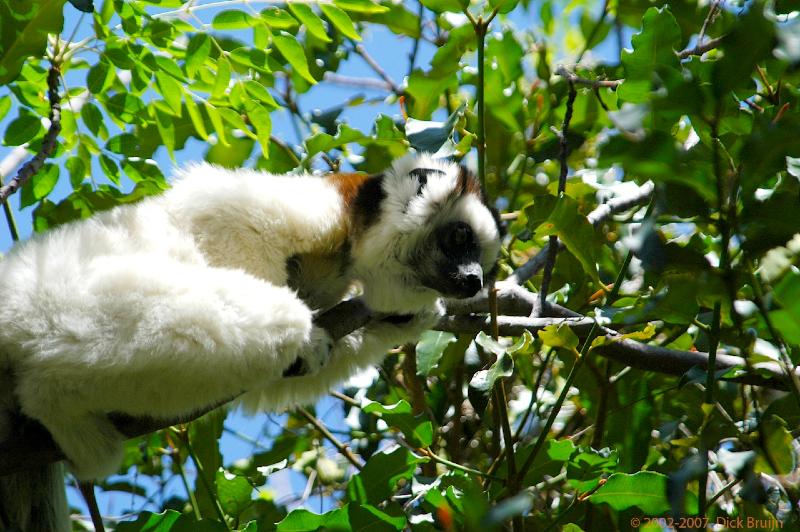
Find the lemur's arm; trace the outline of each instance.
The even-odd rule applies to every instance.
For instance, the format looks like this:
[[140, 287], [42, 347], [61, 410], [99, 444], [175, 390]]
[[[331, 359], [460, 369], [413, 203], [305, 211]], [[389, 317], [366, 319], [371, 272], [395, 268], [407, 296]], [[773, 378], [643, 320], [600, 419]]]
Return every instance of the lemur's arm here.
[[[244, 406], [248, 411], [269, 410], [312, 402], [317, 398], [359, 371], [379, 363], [390, 349], [419, 339], [421, 334], [435, 325], [443, 314], [443, 306], [438, 302], [414, 315], [373, 317], [362, 327], [335, 341], [329, 356], [322, 367], [318, 370], [311, 364], [296, 365], [304, 370], [310, 369], [311, 373], [297, 375], [266, 383], [263, 390], [245, 395], [242, 400]], [[332, 314], [341, 309], [337, 306], [331, 312]], [[364, 319], [363, 313], [358, 319]], [[354, 312], [359, 317], [359, 311]]]
[[293, 255], [309, 253], [327, 253], [335, 251], [347, 238], [348, 222], [346, 208], [334, 184], [327, 180], [311, 176], [266, 176], [260, 173], [241, 169], [233, 171], [203, 164], [183, 170], [172, 189], [165, 193], [162, 200], [166, 209], [181, 229], [191, 234], [208, 262], [214, 266], [242, 269], [256, 276], [281, 285], [286, 284], [285, 270], [286, 260]]

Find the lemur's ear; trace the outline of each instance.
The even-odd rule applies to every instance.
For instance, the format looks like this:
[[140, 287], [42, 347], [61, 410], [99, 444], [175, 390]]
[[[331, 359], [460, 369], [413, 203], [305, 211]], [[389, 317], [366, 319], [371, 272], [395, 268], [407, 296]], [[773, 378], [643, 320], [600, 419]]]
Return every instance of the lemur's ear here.
[[416, 168], [409, 173], [410, 176], [416, 178], [418, 181], [417, 195], [421, 194], [422, 190], [426, 184], [429, 175], [447, 175], [442, 171], [437, 169], [425, 168]]
[[506, 224], [501, 220], [499, 212], [495, 207], [488, 202], [488, 197], [485, 190], [481, 185], [476, 175], [464, 166], [459, 164], [459, 169], [456, 190], [459, 195], [469, 194], [473, 194], [479, 197], [481, 201], [489, 210], [494, 220], [501, 238], [505, 236], [506, 232]]
[[456, 192], [460, 195], [469, 194], [473, 194], [479, 197], [483, 203], [486, 203], [487, 196], [475, 174], [468, 169], [464, 165], [459, 165], [458, 170]]

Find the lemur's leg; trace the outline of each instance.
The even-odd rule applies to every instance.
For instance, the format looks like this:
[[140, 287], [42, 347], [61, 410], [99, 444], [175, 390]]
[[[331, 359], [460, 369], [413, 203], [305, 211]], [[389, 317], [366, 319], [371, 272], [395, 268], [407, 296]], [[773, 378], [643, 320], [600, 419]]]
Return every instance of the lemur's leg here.
[[375, 320], [363, 327], [336, 341], [326, 364], [317, 372], [293, 376], [271, 382], [262, 390], [247, 394], [242, 401], [244, 408], [249, 411], [268, 410], [312, 402], [336, 385], [341, 383], [360, 370], [380, 362], [390, 348], [418, 340], [421, 334], [435, 325], [443, 314], [443, 306], [437, 301], [434, 305], [412, 316], [402, 317], [392, 317], [381, 320]]
[[240, 271], [135, 256], [97, 261], [89, 269], [87, 278], [66, 290], [73, 301], [60, 301], [47, 312], [48, 327], [36, 341], [37, 355], [27, 358], [18, 372], [17, 394], [23, 413], [43, 422], [70, 459], [78, 473], [88, 477], [109, 472], [107, 464], [115, 464], [122, 439], [102, 415], [111, 411], [169, 419], [236, 397], [240, 393], [279, 379], [302, 351], [312, 367], [319, 367], [330, 352], [329, 341], [312, 326], [312, 311], [287, 288], [274, 286]]

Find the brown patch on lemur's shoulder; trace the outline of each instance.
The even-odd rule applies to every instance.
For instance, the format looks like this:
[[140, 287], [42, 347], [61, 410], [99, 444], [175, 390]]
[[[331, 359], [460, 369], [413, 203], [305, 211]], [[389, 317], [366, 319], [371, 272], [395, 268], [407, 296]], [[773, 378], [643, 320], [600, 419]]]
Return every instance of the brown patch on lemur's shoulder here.
[[334, 173], [327, 176], [327, 178], [337, 189], [341, 196], [346, 207], [350, 208], [358, 194], [358, 190], [366, 180], [370, 179], [371, 175], [359, 173]]
[[381, 205], [385, 197], [385, 192], [383, 188], [383, 174], [372, 175], [357, 173], [334, 173], [326, 177], [334, 185], [341, 196], [345, 209], [351, 213], [351, 228], [357, 230], [365, 228], [376, 221], [380, 212]]
[[456, 191], [459, 195], [470, 194], [474, 194], [482, 200], [485, 198], [480, 184], [476, 176], [465, 167], [460, 165], [457, 177]]

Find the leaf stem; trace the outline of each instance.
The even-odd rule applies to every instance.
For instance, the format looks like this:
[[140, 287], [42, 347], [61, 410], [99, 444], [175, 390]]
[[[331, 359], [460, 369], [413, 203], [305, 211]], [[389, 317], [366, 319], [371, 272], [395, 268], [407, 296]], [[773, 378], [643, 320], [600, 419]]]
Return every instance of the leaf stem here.
[[232, 530], [226, 519], [218, 498], [210, 483], [210, 481], [206, 475], [203, 467], [191, 445], [188, 430], [182, 427], [179, 432], [190, 456], [195, 464], [198, 471], [197, 475], [204, 487], [209, 497], [213, 504], [213, 507], [218, 518], [225, 526], [228, 531]]

